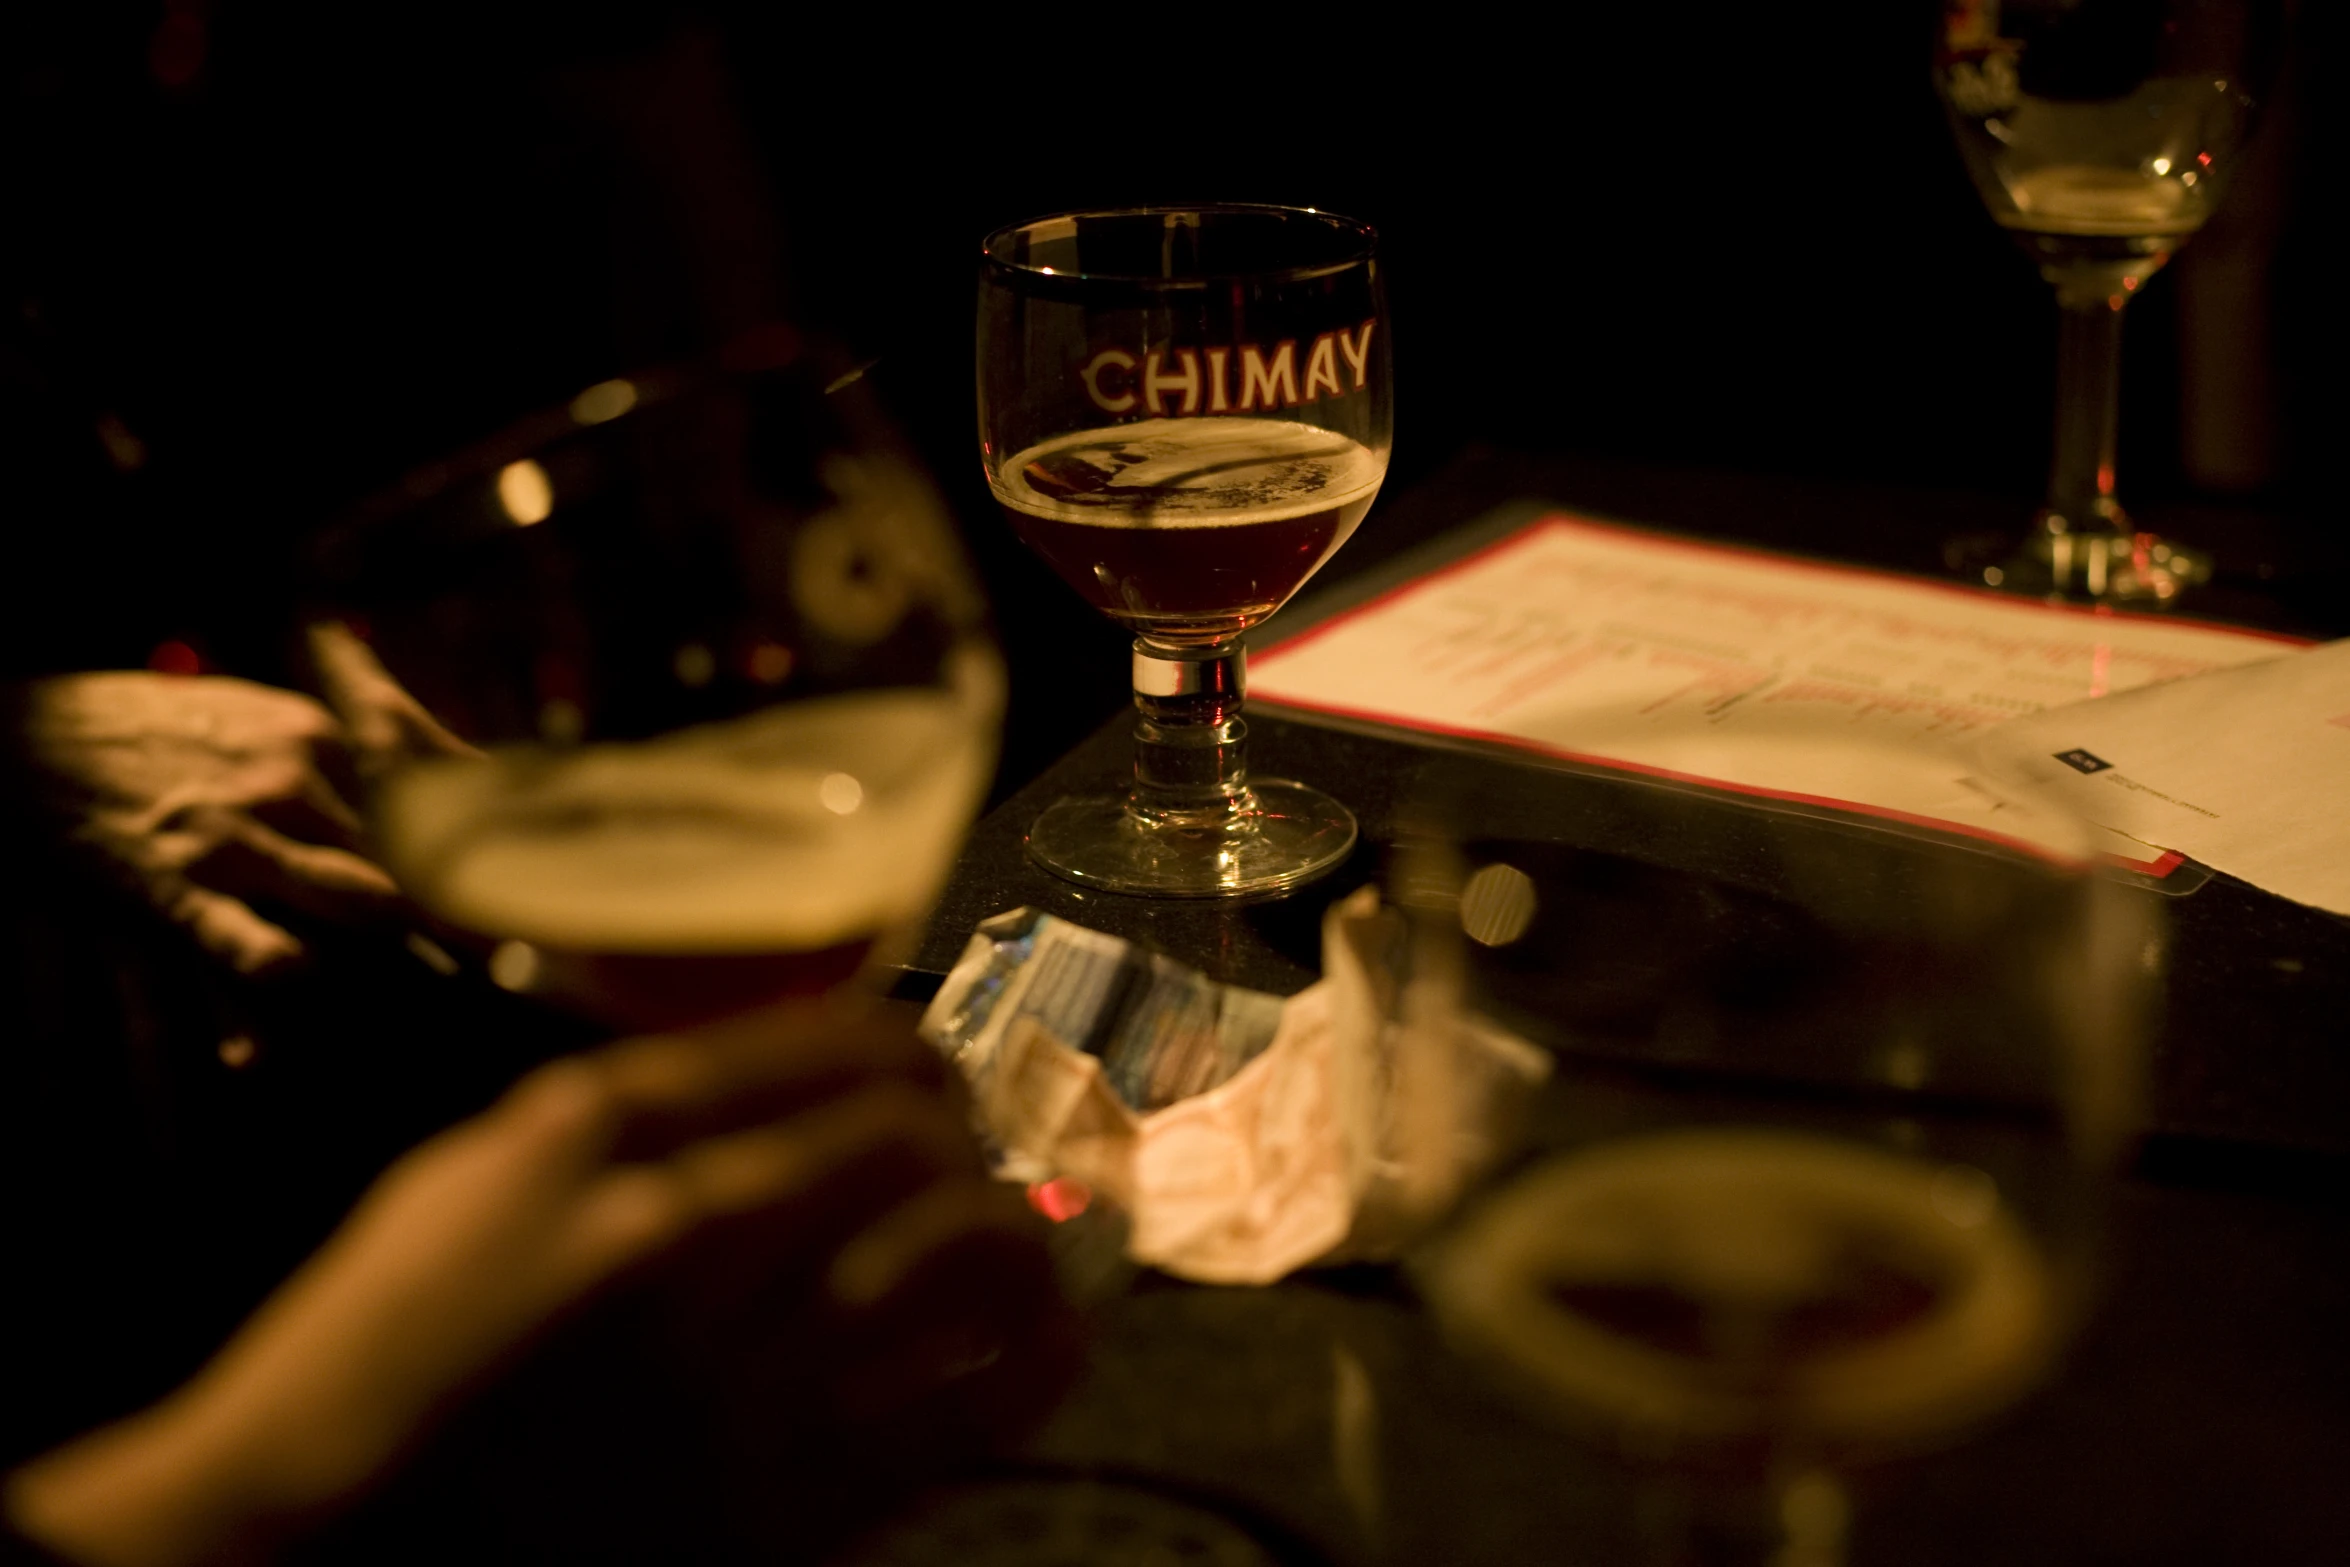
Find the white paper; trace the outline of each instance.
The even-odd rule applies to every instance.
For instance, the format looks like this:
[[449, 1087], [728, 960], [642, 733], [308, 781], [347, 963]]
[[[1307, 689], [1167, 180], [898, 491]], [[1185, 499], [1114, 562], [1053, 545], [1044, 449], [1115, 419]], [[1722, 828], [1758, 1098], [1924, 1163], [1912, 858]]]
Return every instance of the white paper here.
[[2041, 787], [2087, 818], [2147, 844], [2180, 853], [2290, 899], [2350, 915], [2350, 640], [2276, 659], [2010, 722], [1980, 736], [1973, 750], [1990, 778]]
[[[2191, 622], [2123, 616], [1656, 535], [1556, 514], [1352, 612], [1251, 657], [1250, 700], [1513, 746], [1531, 752], [1846, 809], [1978, 836], [2031, 839], [2012, 809], [1966, 778], [1965, 741], [2012, 717], [2292, 653], [2298, 641]], [[2104, 847], [2151, 869], [2169, 865], [2118, 838]]]
[[[991, 920], [972, 941], [923, 1018], [923, 1036], [950, 1054], [971, 1085], [975, 1110], [1002, 1178], [1027, 1182], [1066, 1176], [1126, 1210], [1132, 1259], [1202, 1283], [1265, 1284], [1321, 1259], [1389, 1259], [1500, 1152], [1517, 1111], [1551, 1071], [1547, 1055], [1484, 1020], [1454, 1012], [1401, 1025], [1378, 1000], [1395, 982], [1377, 971], [1379, 894], [1367, 886], [1330, 908], [1323, 923], [1324, 979], [1284, 1002], [1273, 1040], [1218, 1086], [1143, 1114], [1114, 1092], [1098, 1058], [1073, 1048], [1018, 1000], [1035, 962], [1006, 978], [995, 970]], [[1060, 925], [1059, 936], [1120, 945], [1113, 937]], [[986, 990], [987, 1020], [971, 1032], [973, 998]]]

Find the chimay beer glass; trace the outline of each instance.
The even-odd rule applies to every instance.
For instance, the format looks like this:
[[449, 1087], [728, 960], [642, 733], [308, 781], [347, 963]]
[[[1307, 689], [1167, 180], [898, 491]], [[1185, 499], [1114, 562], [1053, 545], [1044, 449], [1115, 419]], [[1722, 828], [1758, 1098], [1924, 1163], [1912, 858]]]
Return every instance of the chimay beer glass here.
[[1245, 766], [1243, 634], [1277, 610], [1346, 540], [1371, 505], [1387, 466], [1392, 418], [1389, 343], [1374, 233], [1361, 223], [1307, 209], [1216, 206], [1091, 212], [1048, 217], [999, 231], [984, 243], [977, 347], [980, 438], [989, 481], [1012, 527], [1087, 601], [1133, 632], [1136, 761], [1130, 794], [1059, 800], [1030, 829], [1029, 853], [1049, 870], [1084, 885], [1168, 897], [1279, 893], [1332, 869], [1352, 848], [1357, 826], [1344, 805], [1300, 783], [1250, 778]]

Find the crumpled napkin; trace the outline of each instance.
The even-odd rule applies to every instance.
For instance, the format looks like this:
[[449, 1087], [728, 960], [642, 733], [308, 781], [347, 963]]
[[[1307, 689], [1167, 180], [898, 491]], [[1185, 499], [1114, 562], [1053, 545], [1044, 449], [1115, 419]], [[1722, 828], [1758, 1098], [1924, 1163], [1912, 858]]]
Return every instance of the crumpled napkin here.
[[[1547, 1054], [1458, 1006], [1457, 968], [1413, 938], [1412, 924], [1367, 886], [1332, 908], [1323, 925], [1325, 978], [1284, 1002], [1222, 985], [1114, 939], [1024, 909], [983, 923], [922, 1020], [923, 1033], [962, 1068], [999, 1173], [1009, 1180], [1074, 1179], [1126, 1210], [1132, 1259], [1202, 1283], [1265, 1284], [1309, 1263], [1392, 1258], [1508, 1146], [1520, 1110], [1551, 1069]], [[1201, 1086], [1169, 1099], [1167, 1084]]]

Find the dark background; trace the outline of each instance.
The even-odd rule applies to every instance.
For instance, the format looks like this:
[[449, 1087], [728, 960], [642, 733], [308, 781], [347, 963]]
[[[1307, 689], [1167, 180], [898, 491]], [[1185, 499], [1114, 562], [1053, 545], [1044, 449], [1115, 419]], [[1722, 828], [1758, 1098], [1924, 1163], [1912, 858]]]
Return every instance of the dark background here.
[[[1016, 681], [1004, 781], [1032, 774], [1123, 700], [1122, 641], [1028, 558], [993, 514], [973, 456], [969, 341], [978, 240], [993, 227], [1063, 207], [1209, 198], [1314, 205], [1365, 217], [1385, 236], [1400, 405], [1391, 497], [1488, 448], [1991, 495], [2023, 524], [2046, 464], [2055, 322], [2045, 286], [1978, 208], [1927, 82], [1933, 5], [1581, 6], [1538, 18], [1455, 9], [1403, 18], [1223, 11], [1054, 23], [978, 15], [955, 23], [877, 8], [438, 6], [372, 10], [177, 0], [22, 8], [12, 24], [6, 225], [0, 260], [20, 307], [5, 440], [99, 470], [105, 418], [136, 433], [142, 467], [6, 494], [8, 664], [142, 663], [156, 636], [180, 635], [228, 670], [278, 675], [291, 541], [371, 489], [593, 379], [698, 346], [765, 296], [878, 365], [873, 380], [949, 491], [996, 602]], [[2340, 323], [2311, 212], [2339, 113], [2309, 88], [2339, 56], [2337, 7], [2303, 8], [2270, 124], [2220, 218], [2130, 309], [2121, 471], [2125, 498], [2154, 524], [2211, 498], [2250, 499], [2292, 539], [2322, 539], [2318, 392]], [[647, 100], [645, 60], [696, 25], [708, 35], [748, 157], [717, 147], [691, 85]], [[2313, 572], [2288, 548], [2258, 569]]]
[[[893, 82], [886, 51], [832, 73], [808, 72], [787, 27], [745, 35], [746, 106], [792, 225], [793, 260], [809, 310], [882, 364], [880, 379], [967, 515], [1020, 673], [1009, 759], [1030, 772], [1082, 735], [1123, 693], [1121, 637], [1084, 617], [994, 521], [974, 457], [967, 365], [971, 259], [991, 227], [1059, 208], [1163, 200], [1259, 200], [1339, 209], [1380, 228], [1389, 269], [1399, 409], [1391, 497], [1479, 446], [1584, 454], [1690, 467], [1982, 492], [2006, 499], [2020, 528], [2044, 481], [2053, 383], [2054, 310], [2044, 283], [1982, 212], [1951, 144], [1926, 69], [1934, 6], [1851, 3], [1793, 7], [1580, 6], [1535, 23], [1458, 10], [1339, 37], [1305, 19], [999, 42], [971, 39], [969, 68]], [[2182, 397], [2180, 273], [2201, 263], [2194, 246], [2130, 308], [2121, 464], [2126, 498], [2157, 523], [2170, 505], [2231, 490], [2297, 513], [2315, 460], [2313, 336], [2335, 317], [2297, 197], [2312, 129], [2295, 68], [2285, 114], [2203, 248], [2232, 269], [2201, 294], [2204, 407]], [[2302, 27], [2295, 58], [2334, 49], [2321, 27]], [[2252, 289], [2225, 290], [2250, 265]]]

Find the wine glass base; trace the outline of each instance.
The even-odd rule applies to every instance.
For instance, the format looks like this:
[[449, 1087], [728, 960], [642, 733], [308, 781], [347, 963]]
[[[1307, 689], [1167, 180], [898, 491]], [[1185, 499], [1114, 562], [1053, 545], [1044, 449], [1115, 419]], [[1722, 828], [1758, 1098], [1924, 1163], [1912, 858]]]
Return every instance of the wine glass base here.
[[1085, 886], [1115, 892], [1162, 897], [1231, 898], [1285, 893], [1328, 873], [1350, 854], [1359, 833], [1354, 816], [1343, 804], [1301, 783], [1253, 779], [1248, 787], [1255, 805], [1225, 826], [1206, 828], [1161, 826], [1133, 812], [1124, 796], [1070, 797], [1057, 801], [1038, 817], [1027, 838], [1029, 856], [1051, 873]]
[[2111, 534], [2032, 535], [2018, 549], [1989, 538], [1954, 540], [1945, 557], [1960, 574], [2005, 591], [2041, 596], [2059, 596], [2108, 603], [2172, 605], [2213, 575], [2209, 553], [2145, 532]]

